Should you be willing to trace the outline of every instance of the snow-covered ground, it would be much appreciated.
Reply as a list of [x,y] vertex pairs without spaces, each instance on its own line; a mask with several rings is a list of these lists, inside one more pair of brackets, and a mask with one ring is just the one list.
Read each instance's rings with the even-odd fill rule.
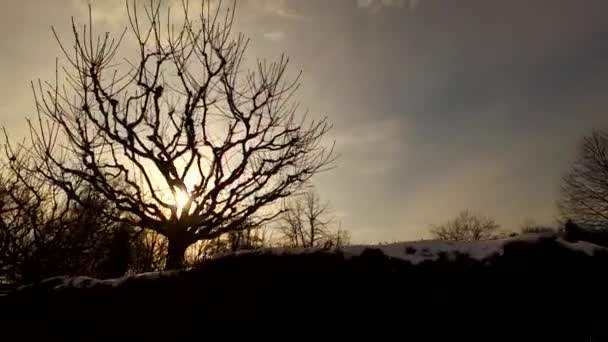
[[[165,277],[170,277],[185,271],[174,271],[152,272],[125,276],[120,278],[102,280],[85,276],[58,276],[49,278],[42,281],[39,286],[49,289],[57,290],[61,290],[69,288],[83,288],[118,287],[127,282],[136,280],[149,281],[156,280]],[[33,284],[20,286],[17,290],[25,290],[34,286]]]
[[[591,256],[597,251],[606,249],[591,243],[581,241],[574,243],[546,234],[528,234],[510,238],[481,241],[460,241],[428,240],[372,245],[355,245],[331,250],[336,250],[342,252],[346,258],[360,255],[367,249],[378,249],[384,254],[390,257],[408,261],[414,264],[427,260],[437,260],[442,253],[448,257],[455,257],[461,254],[465,254],[476,260],[481,260],[496,255],[502,255],[506,244],[517,242],[521,242],[533,244],[542,239],[554,239],[559,245],[572,250],[582,252]],[[176,275],[183,271],[170,271],[166,272],[155,272],[126,276],[121,278],[101,280],[89,277],[81,276],[74,277],[62,276],[47,279],[42,282],[43,288],[58,290],[69,288],[84,288],[117,287],[129,281],[147,281]],[[237,254],[259,253],[286,254],[310,254],[324,250],[320,248],[299,248],[295,249],[277,248],[273,248],[265,250],[249,251],[238,252]],[[26,289],[32,285],[21,286],[21,289]]]
[[476,241],[477,242],[463,241],[427,240],[422,241],[402,242],[378,245],[374,246],[358,245],[345,247],[342,250],[346,256],[356,256],[361,254],[365,249],[374,248],[379,249],[384,254],[390,257],[399,259],[409,261],[415,264],[428,260],[437,260],[442,253],[449,257],[461,254],[467,254],[474,259],[481,260],[493,255],[502,253],[502,248],[504,241],[500,240]]
[[[358,256],[367,249],[379,249],[384,254],[390,257],[408,261],[414,264],[427,260],[437,260],[442,253],[448,257],[455,257],[461,254],[465,254],[476,260],[481,260],[496,255],[502,255],[506,244],[516,242],[535,243],[542,239],[554,238],[557,243],[562,246],[573,250],[583,252],[591,256],[598,250],[602,250],[604,248],[591,243],[581,241],[573,243],[551,235],[546,233],[538,234],[531,233],[510,238],[492,240],[476,241],[457,241],[435,240],[425,240],[373,245],[356,245],[344,247],[339,249],[347,257]],[[277,249],[273,252],[281,254],[283,253],[292,254],[309,253],[318,251],[322,249]]]
[[[396,243],[373,246],[365,245],[344,247],[343,252],[347,255],[360,255],[366,248],[376,248],[382,251],[387,256],[409,261],[415,264],[427,260],[437,260],[442,253],[448,256],[455,256],[459,254],[466,254],[479,261],[494,255],[502,255],[506,244],[517,242],[523,242],[533,244],[542,239],[552,238],[551,234],[525,234],[517,237],[482,241],[462,241],[428,240]],[[596,251],[604,248],[591,243],[581,241],[573,243],[554,236],[556,242],[560,245],[575,251],[583,252],[590,256],[594,255]]]

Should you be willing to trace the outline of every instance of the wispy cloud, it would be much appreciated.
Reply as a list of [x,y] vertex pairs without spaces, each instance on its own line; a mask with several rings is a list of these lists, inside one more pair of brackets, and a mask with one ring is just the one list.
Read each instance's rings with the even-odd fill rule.
[[410,12],[414,12],[416,10],[420,3],[420,0],[410,0],[409,3],[409,8]]
[[300,13],[294,8],[290,5],[289,1],[285,0],[263,0],[265,1],[260,1],[262,4],[261,8],[266,12],[271,13],[279,17],[290,20],[304,20],[308,18]]
[[415,11],[419,5],[421,0],[357,0],[357,7],[364,9],[372,13],[376,13],[384,8],[389,8],[408,9],[410,13]]
[[286,37],[286,34],[282,31],[272,31],[268,32],[265,32],[264,34],[264,38],[274,42],[278,42],[282,40]]
[[359,173],[368,176],[379,175],[389,172],[399,163],[399,159],[408,153],[408,143],[405,138],[406,136],[406,128],[404,122],[391,119],[384,119],[386,120],[371,121],[352,126],[338,133],[337,137],[338,145],[338,149],[351,159],[353,165],[345,165]]

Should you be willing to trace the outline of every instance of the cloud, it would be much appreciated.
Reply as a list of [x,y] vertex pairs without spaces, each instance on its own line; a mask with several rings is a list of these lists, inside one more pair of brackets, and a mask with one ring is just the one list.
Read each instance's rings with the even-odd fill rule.
[[362,175],[367,176],[375,176],[388,173],[399,164],[399,159],[404,157],[408,152],[408,143],[406,140],[405,126],[404,122],[393,119],[383,119],[381,120],[371,121],[358,124],[338,132],[336,139],[338,143],[338,149],[350,160],[345,165],[348,169],[353,170]]
[[92,10],[92,18],[95,23],[98,23],[110,25],[118,25],[126,18],[125,7],[125,3],[109,1],[93,0],[72,0],[71,5],[73,7],[80,12],[80,18],[77,19],[83,21],[87,20],[89,5]]
[[360,123],[347,128],[338,133],[341,144],[347,147],[354,147],[359,148],[362,146],[374,146],[392,143],[399,143],[403,136],[404,124],[403,122],[395,119],[380,119],[382,120],[377,120]]
[[364,9],[368,9],[375,12],[385,7],[392,8],[404,8],[409,1],[410,0],[357,0],[357,7]]
[[410,0],[409,3],[409,8],[410,12],[414,12],[418,7],[420,3],[421,0]]
[[406,8],[412,13],[416,10],[419,5],[421,0],[357,0],[357,7],[368,11],[371,13],[376,13],[384,8],[393,8],[402,9]]
[[357,6],[360,8],[367,8],[371,6],[374,2],[374,0],[357,0]]
[[282,40],[286,37],[286,34],[282,31],[272,31],[268,32],[265,32],[264,34],[264,38],[274,42],[278,42]]
[[307,19],[307,17],[298,12],[296,9],[289,5],[288,0],[266,0],[261,2],[263,11],[273,14],[284,19],[293,20],[303,20]]

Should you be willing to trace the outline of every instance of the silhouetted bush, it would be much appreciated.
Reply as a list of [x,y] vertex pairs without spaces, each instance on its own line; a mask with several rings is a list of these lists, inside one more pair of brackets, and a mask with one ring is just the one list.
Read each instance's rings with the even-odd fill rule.
[[601,228],[583,228],[578,225],[572,221],[568,220],[565,225],[563,235],[566,240],[575,242],[578,241],[584,241],[599,245],[601,246],[608,247],[608,230]]
[[410,246],[406,247],[406,251],[405,249],[406,254],[415,254],[416,252],[416,248],[412,247],[413,246]]
[[444,240],[486,240],[500,237],[499,231],[500,225],[492,218],[474,213],[469,210],[463,210],[456,217],[441,224],[431,226],[430,232],[434,238]]
[[[119,276],[116,268],[118,248],[122,249],[121,254],[130,254],[129,233],[125,231],[122,238],[124,242],[119,246],[121,226],[106,219],[104,212],[109,209],[108,203],[91,192],[86,202],[77,203],[61,197],[47,184],[37,184],[36,188],[28,186],[30,182],[21,181],[10,184],[0,192],[0,280],[8,284],[23,284],[58,275],[85,275],[102,278]],[[110,271],[110,264],[114,265],[114,269]]]

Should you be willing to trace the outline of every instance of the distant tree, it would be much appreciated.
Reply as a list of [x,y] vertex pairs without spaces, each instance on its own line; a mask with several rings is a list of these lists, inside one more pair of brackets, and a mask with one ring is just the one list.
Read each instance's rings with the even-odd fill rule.
[[559,232],[555,228],[543,226],[532,226],[528,227],[522,227],[520,231],[523,234],[532,234],[551,233],[557,233]]
[[313,189],[309,191],[285,201],[283,204],[283,212],[279,219],[279,230],[281,233],[285,244],[291,247],[310,247],[339,246],[348,245],[350,238],[349,233],[341,229],[335,230],[330,226],[335,222],[330,212],[329,206],[329,202],[322,202],[318,194]]
[[584,137],[573,165],[562,181],[560,197],[558,201],[558,207],[560,215],[563,221],[570,219],[578,224],[587,228],[608,228],[608,132],[596,130]]
[[348,246],[351,242],[351,236],[350,232],[342,228],[340,223],[338,226],[338,228],[334,233],[330,235],[330,239],[326,242],[326,245],[328,245],[332,247],[339,247]]
[[165,268],[168,244],[166,237],[154,231],[145,229],[135,234],[132,239],[132,250],[131,261],[129,271],[135,273],[152,272],[161,271]]
[[268,229],[264,226],[258,226],[250,225],[241,229],[229,232],[212,240],[205,241],[201,241],[191,246],[186,254],[186,261],[188,265],[195,265],[203,261],[216,257],[220,255],[239,251],[254,250],[270,247],[272,246],[272,240]]
[[161,1],[153,0],[141,12],[136,1],[126,8],[132,35],[135,41],[134,53],[123,59],[119,49],[127,30],[112,38],[110,33],[97,38],[92,27],[84,26],[81,32],[73,22],[71,43],[65,44],[57,37],[68,65],[58,68],[56,82],[40,82],[34,87],[39,119],[30,121],[32,152],[37,160],[34,170],[67,193],[71,200],[80,202],[84,200],[75,189],[78,183],[94,189],[119,209],[114,221],[158,232],[168,239],[166,268],[182,267],[186,249],[199,240],[211,240],[243,227],[246,221],[260,226],[278,216],[277,202],[297,191],[314,175],[330,166],[334,160],[333,148],[322,143],[330,128],[326,119],[309,120],[292,99],[299,86],[299,76],[289,79],[287,58],[282,57],[275,63],[260,61],[251,69],[246,69],[245,57],[248,41],[241,35],[232,35],[234,10],[218,8],[209,1],[202,0],[199,12],[193,15],[187,1],[183,3],[183,18],[175,25],[169,12],[163,15]]
[[474,213],[469,210],[464,210],[459,213],[458,216],[442,224],[431,226],[431,233],[434,238],[445,240],[485,240],[494,238],[498,235],[500,226],[496,223],[494,219]]
[[250,226],[245,228],[227,233],[228,248],[232,252],[244,250],[252,250],[269,247],[269,238],[265,227],[255,226]]
[[533,233],[533,234],[546,233],[558,233],[558,230],[554,228],[537,224],[534,220],[527,220],[521,225],[520,229],[520,233],[524,234],[528,234]]

